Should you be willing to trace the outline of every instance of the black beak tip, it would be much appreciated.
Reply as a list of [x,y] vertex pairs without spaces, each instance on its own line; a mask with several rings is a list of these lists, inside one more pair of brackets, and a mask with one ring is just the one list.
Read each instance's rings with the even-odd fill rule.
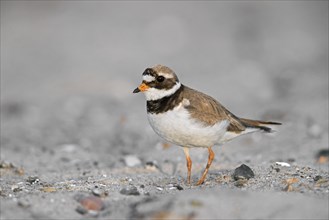
[[141,89],[137,88],[132,92],[135,93],[139,93],[141,91],[139,90]]

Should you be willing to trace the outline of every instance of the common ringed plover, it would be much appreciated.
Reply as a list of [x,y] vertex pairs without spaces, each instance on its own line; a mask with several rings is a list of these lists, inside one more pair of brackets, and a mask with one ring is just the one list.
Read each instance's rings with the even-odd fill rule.
[[188,184],[190,184],[192,163],[189,153],[190,148],[198,147],[207,148],[209,153],[208,162],[206,167],[201,177],[197,183],[198,186],[204,182],[207,174],[215,155],[211,147],[215,145],[220,145],[237,137],[246,134],[258,131],[271,132],[271,128],[265,125],[279,125],[282,123],[246,119],[237,117],[228,110],[212,97],[181,84],[177,76],[174,71],[167,67],[162,65],[157,65],[151,68],[147,68],[142,74],[143,80],[141,84],[132,93],[144,92],[147,103],[147,114],[149,122],[154,131],[161,137],[170,142],[183,147],[187,163],[187,178]]

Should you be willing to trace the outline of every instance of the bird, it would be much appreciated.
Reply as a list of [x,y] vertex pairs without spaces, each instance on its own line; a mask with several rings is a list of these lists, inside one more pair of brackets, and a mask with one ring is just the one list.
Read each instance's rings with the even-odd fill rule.
[[216,145],[221,145],[237,137],[254,132],[261,131],[268,133],[273,132],[271,125],[281,125],[281,123],[277,122],[246,119],[238,117],[232,113],[216,100],[210,96],[182,84],[173,70],[166,66],[158,64],[152,67],[146,68],[142,75],[142,82],[137,88],[133,90],[133,93],[144,93],[146,101],[147,116],[149,123],[157,135],[169,142],[182,147],[186,158],[187,174],[187,183],[191,185],[191,179],[192,161],[190,155],[189,150],[193,148],[208,148],[208,161],[206,167],[196,185],[200,185],[204,183],[209,169],[215,156],[212,147]]

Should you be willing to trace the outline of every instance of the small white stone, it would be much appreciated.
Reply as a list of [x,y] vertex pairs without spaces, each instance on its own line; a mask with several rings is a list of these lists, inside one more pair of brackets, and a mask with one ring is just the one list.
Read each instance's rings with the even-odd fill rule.
[[141,165],[141,160],[135,155],[128,155],[124,157],[124,161],[127,166],[130,167],[134,167],[140,165]]
[[20,191],[20,190],[19,186],[15,185],[12,185],[11,188],[12,191],[17,192],[15,191]]
[[289,163],[283,162],[276,162],[276,164],[284,167],[290,167],[291,165]]

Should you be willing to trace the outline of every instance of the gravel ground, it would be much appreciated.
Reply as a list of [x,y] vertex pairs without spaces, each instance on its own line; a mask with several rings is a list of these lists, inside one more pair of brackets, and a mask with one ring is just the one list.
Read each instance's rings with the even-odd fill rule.
[[[328,114],[328,1],[304,1],[255,3],[199,2],[159,3],[79,2],[1,1],[1,140],[0,185],[1,219],[251,219],[328,219],[329,181]],[[144,97],[131,92],[140,83],[142,70],[157,63],[167,65],[175,69],[182,83],[212,95],[239,116],[260,119],[269,119],[284,123],[272,134],[257,133],[239,138],[225,145],[213,147],[216,156],[205,183],[201,186],[186,185],[186,163],[182,149],[157,137],[147,122]],[[207,162],[207,150],[194,148],[191,153],[193,163],[192,179],[195,184]],[[254,174],[250,179],[234,178],[235,169],[243,164],[250,167]]]

